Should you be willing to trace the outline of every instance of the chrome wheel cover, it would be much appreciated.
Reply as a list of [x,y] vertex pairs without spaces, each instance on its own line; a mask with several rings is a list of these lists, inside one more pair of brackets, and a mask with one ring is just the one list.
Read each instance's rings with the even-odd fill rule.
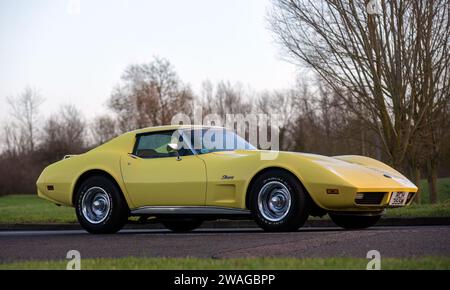
[[89,223],[94,224],[99,224],[105,221],[108,216],[111,209],[111,201],[109,196],[105,190],[99,187],[93,187],[86,190],[81,202],[81,211],[83,216]]
[[272,222],[278,222],[284,219],[288,214],[290,210],[292,201],[290,192],[288,188],[282,183],[278,181],[273,181],[264,185],[261,189],[258,195],[258,205],[259,211],[264,218]]

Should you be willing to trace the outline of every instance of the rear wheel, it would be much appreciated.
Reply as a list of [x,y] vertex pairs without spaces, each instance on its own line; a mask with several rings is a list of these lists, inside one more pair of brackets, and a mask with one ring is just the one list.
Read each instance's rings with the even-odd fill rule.
[[84,181],[77,192],[76,203],[76,212],[79,223],[85,230],[93,234],[110,234],[118,232],[123,227],[127,220],[129,211],[125,200],[124,200],[120,191],[114,183],[108,178],[101,176],[95,176]]
[[381,219],[381,215],[368,216],[348,215],[329,214],[329,215],[332,220],[336,225],[345,229],[365,229],[373,226]]
[[190,232],[201,226],[203,222],[202,220],[196,219],[173,219],[175,220],[171,220],[163,221],[163,225],[168,229],[174,232],[179,233],[185,233]]
[[258,177],[253,186],[251,192],[250,207],[255,220],[258,225],[265,230],[274,232],[295,231],[304,225],[309,215],[309,198],[301,185],[295,177],[285,171],[279,170],[271,170]]

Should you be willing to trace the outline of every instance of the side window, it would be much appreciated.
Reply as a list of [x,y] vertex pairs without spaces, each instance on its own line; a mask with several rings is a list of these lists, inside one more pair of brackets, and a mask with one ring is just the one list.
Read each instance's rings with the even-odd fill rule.
[[[155,158],[160,158],[175,157],[178,155],[174,152],[168,152],[167,148],[168,144],[174,143],[177,144],[183,143],[183,138],[172,131],[170,132],[161,132],[145,135],[139,136],[136,145],[134,154],[139,157],[148,159]],[[180,156],[188,156],[193,154],[189,149],[183,149],[184,147],[180,146],[181,148],[179,152]]]
[[168,152],[167,147],[168,144],[172,143],[172,136],[173,132],[165,132],[163,133],[157,133],[146,135],[139,136],[137,142],[138,142],[135,151],[135,155],[142,158],[163,158],[172,157],[176,156],[176,154]]

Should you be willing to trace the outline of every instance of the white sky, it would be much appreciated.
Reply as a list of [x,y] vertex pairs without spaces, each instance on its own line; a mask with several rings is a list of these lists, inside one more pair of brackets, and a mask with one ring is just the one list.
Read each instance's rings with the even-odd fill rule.
[[283,88],[290,86],[296,78],[296,71],[293,66],[281,60],[278,47],[274,43],[266,19],[269,0],[102,0],[0,0],[0,122],[6,120],[6,98],[18,94],[28,85],[37,88],[46,101],[42,108],[45,114],[56,111],[61,104],[71,103],[82,109],[86,116],[90,117],[106,111],[105,103],[126,66],[133,63],[150,62],[154,56],[166,57],[175,67],[182,80],[190,84],[195,91],[199,92],[203,80],[208,79],[214,82],[221,80],[239,81],[257,90]]

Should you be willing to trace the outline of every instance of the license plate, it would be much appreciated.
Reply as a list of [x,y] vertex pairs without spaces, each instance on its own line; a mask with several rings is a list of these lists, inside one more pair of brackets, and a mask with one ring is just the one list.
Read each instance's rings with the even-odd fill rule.
[[408,192],[393,192],[390,201],[390,206],[404,206],[406,205],[409,194]]

